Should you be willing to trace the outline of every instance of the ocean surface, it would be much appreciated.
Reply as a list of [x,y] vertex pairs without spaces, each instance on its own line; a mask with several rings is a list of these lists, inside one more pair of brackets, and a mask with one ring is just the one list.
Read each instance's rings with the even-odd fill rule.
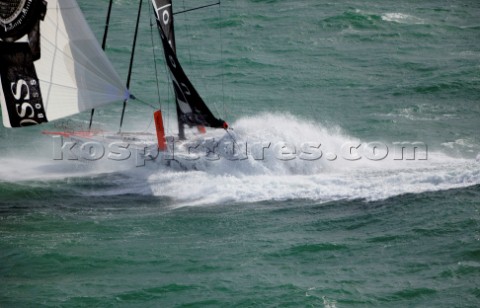
[[[229,122],[233,130],[226,136],[242,155],[235,158],[200,156],[187,168],[170,168],[157,161],[146,161],[144,166],[130,166],[126,162],[54,160],[54,138],[40,133],[44,130],[81,129],[90,116],[88,112],[42,126],[19,129],[0,128],[0,307],[444,307],[479,307],[480,299],[480,1],[347,1],[223,0],[221,5],[175,15],[178,58],[195,86],[215,114]],[[153,131],[152,109],[162,107],[168,134],[176,134],[172,88],[165,69],[163,53],[148,0],[144,2],[130,90],[139,99],[128,102],[124,131]],[[120,76],[126,80],[138,1],[115,0],[106,52]],[[97,39],[102,40],[108,0],[78,2]],[[97,110],[94,127],[118,130],[122,101]],[[215,2],[174,0],[175,12]],[[208,131],[209,138],[222,138],[224,131]]]

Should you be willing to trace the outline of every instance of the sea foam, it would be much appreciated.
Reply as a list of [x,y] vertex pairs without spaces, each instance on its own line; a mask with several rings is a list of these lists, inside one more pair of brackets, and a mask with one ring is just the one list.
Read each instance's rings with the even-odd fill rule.
[[411,15],[400,13],[385,13],[381,15],[382,20],[390,22],[402,23],[407,24],[423,24],[426,22],[420,18]]
[[[197,158],[185,160],[186,149],[179,148],[179,156],[175,158],[182,168],[171,162],[170,166],[161,156],[156,161],[146,161],[144,166],[123,166],[121,162],[111,162],[103,160],[86,164],[76,161],[55,161],[50,158],[39,158],[35,160],[24,160],[17,158],[2,158],[1,181],[27,181],[31,180],[54,181],[82,178],[100,184],[105,183],[100,190],[91,189],[92,185],[83,191],[81,187],[75,188],[79,193],[89,195],[113,195],[136,194],[170,198],[176,206],[186,206],[292,200],[300,199],[324,202],[346,199],[378,200],[408,193],[418,193],[464,187],[480,184],[480,161],[476,160],[450,157],[442,152],[418,152],[415,157],[407,155],[401,160],[393,149],[393,142],[386,140],[379,141],[363,140],[349,135],[339,127],[308,121],[291,115],[266,113],[240,119],[233,123],[234,130],[227,135],[221,130],[211,130],[204,138],[218,140],[218,149],[236,146],[237,156],[220,155],[215,159],[200,150]],[[305,155],[304,144],[310,144],[307,150],[317,155]]]
[[[147,176],[152,195],[172,197],[179,206],[190,205],[261,202],[259,201],[306,199],[321,202],[325,202],[343,199],[354,199],[377,200],[408,193],[418,193],[476,185],[480,183],[480,164],[474,160],[453,158],[439,152],[428,152],[425,157],[421,155],[414,159],[407,157],[400,160],[390,152],[384,159],[375,159],[365,146],[369,143],[350,136],[337,127],[328,128],[321,124],[309,122],[289,115],[264,114],[253,117],[240,119],[234,125],[236,142],[249,144],[264,141],[274,144],[284,143],[297,146],[297,154],[301,153],[299,145],[306,142],[318,143],[324,154],[317,160],[303,160],[298,157],[287,156],[288,160],[281,160],[273,148],[266,149],[265,159],[257,160],[250,156],[242,160],[231,160],[223,158],[215,161],[210,161],[200,158],[192,171],[173,172],[165,170]],[[345,145],[362,145],[358,148],[360,159],[350,160],[355,157],[341,152]],[[378,157],[382,158],[385,153],[380,153]],[[382,144],[376,141],[374,145]]]

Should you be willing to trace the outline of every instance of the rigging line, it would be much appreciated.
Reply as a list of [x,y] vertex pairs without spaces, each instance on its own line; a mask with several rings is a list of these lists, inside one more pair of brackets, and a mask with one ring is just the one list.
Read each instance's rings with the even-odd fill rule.
[[156,82],[157,92],[160,108],[161,110],[162,108],[160,93],[159,82],[157,65],[156,60],[155,46],[154,42],[153,33],[153,24],[151,11],[151,7],[149,6],[150,25],[150,29],[152,48],[153,58],[155,73]]
[[[134,99],[141,103],[142,104],[151,108],[154,110],[156,110],[158,109],[154,106],[142,100],[135,97]],[[150,117],[150,121],[148,125],[143,131],[144,132],[148,132],[153,122],[153,117]]]
[[232,140],[234,144],[234,146],[235,146],[239,149],[240,149],[238,144],[237,143],[235,137],[228,131],[231,130],[229,129],[234,130],[230,128],[228,129],[226,129],[227,134],[229,135]]
[[153,110],[157,110],[157,107],[156,107],[149,103],[143,100],[138,98],[139,97],[134,97],[136,98],[132,98],[136,101],[140,103],[153,109]]
[[[150,28],[150,32],[152,47],[153,58],[155,73],[156,84],[157,90],[158,101],[160,109],[161,111],[162,109],[162,104],[160,94],[159,79],[158,75],[157,60],[155,51],[155,47],[153,31],[153,26],[154,24],[152,18],[152,14],[151,7],[149,4],[149,8]],[[149,130],[153,122],[153,117],[150,117],[150,121],[149,124],[145,130],[145,132]],[[147,103],[143,102],[145,104],[149,106],[153,109],[156,110],[153,106]]]
[[[131,97],[131,99],[135,100],[140,103],[144,105],[153,109],[153,110],[157,110],[157,107],[156,107],[141,99],[137,97]],[[150,121],[147,127],[143,132],[147,132],[151,126],[153,122],[153,117],[150,117]]]
[[147,127],[143,132],[145,133],[149,131],[149,130],[152,125],[154,118],[152,117],[150,117],[150,121]]
[[[169,130],[171,126],[170,121],[171,103],[168,102],[171,102],[172,100],[174,101],[173,105],[174,107],[176,103],[176,99],[173,94],[172,96],[171,87],[167,85],[167,130]],[[167,83],[171,84],[172,82],[171,76],[169,72],[168,71],[166,60],[163,61],[165,73],[167,81]],[[173,99],[172,97],[173,95]]]
[[219,2],[207,5],[201,6],[195,8],[184,10],[177,12],[173,13],[173,15],[184,13],[200,9],[213,6],[218,5],[220,4],[220,0]]
[[[171,131],[171,126],[174,125],[170,123],[171,115],[171,110],[172,108],[173,110],[176,105],[176,97],[174,93],[172,95],[172,90],[170,86],[167,85],[167,130]],[[168,68],[166,60],[164,59],[163,63],[164,65],[164,69],[167,81],[167,84],[172,84],[172,78]],[[173,100],[173,104],[171,103]]]
[[[192,41],[191,36],[189,32],[188,19],[187,14],[185,18],[186,24],[185,22],[186,31],[186,35],[189,40],[189,46],[191,46]],[[190,67],[192,65],[192,61],[191,48],[188,48],[189,59],[189,63]],[[183,8],[185,11],[185,0],[183,0]]]
[[[139,5],[137,16],[136,24],[133,43],[131,55],[130,60],[126,86],[128,90],[130,88],[130,84],[133,65],[134,60],[135,50],[138,32],[141,13],[141,11],[143,0],[140,0]],[[120,121],[119,132],[121,132],[122,127],[123,123],[126,106],[128,99],[128,98],[124,100],[123,105],[121,117]]]
[[[212,101],[213,106],[217,114],[217,115],[221,116],[222,114],[219,109],[216,102],[214,101]],[[221,8],[220,3],[220,1],[217,2],[217,3],[210,5],[207,6],[219,5],[219,9]],[[206,86],[204,87],[207,93],[208,93],[207,88],[208,90],[208,86]]]
[[[224,78],[224,72],[225,74],[224,65],[224,54],[223,37],[222,26],[220,26],[220,31],[219,29],[220,35],[220,47],[221,59],[220,57],[221,64],[220,62],[221,70],[221,83],[222,93],[223,111],[223,115],[228,121],[227,113],[225,105],[225,99]],[[223,6],[219,5],[219,16],[220,24],[222,21],[222,16],[223,18],[222,11],[222,7]]]
[[[107,14],[105,28],[102,43],[102,50],[106,51],[105,50],[107,38],[109,26],[111,13],[112,10],[113,0],[110,0],[109,3]],[[89,126],[88,130],[90,131],[92,126],[93,119],[95,111],[94,107],[93,109],[92,107],[91,112]]]

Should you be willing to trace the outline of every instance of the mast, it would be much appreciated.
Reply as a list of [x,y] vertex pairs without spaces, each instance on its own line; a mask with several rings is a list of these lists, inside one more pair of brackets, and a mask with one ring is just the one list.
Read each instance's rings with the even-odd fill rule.
[[[139,5],[137,16],[135,31],[132,49],[130,60],[126,86],[128,90],[130,88],[130,84],[131,78],[134,59],[136,43],[138,34],[139,24],[141,13],[141,11],[143,0],[140,0]],[[128,99],[129,98],[126,98],[123,103],[123,105],[120,122],[119,131],[120,133],[122,128],[126,106]]]
[[[106,46],[106,42],[108,33],[109,26],[111,13],[112,10],[113,0],[110,0],[107,12],[107,14],[105,28],[102,43],[102,50],[106,51],[105,50]],[[91,129],[92,123],[95,110],[96,109],[92,108],[91,113],[89,125],[89,132]]]

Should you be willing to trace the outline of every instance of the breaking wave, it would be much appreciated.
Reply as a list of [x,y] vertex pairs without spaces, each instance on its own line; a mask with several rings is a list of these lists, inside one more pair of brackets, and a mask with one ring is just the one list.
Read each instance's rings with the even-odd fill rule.
[[386,13],[381,15],[381,19],[385,21],[392,22],[408,24],[423,24],[426,22],[420,18],[411,15],[399,13]]
[[[439,153],[430,152],[424,157],[420,154],[414,161],[409,156],[400,161],[395,153],[387,153],[377,148],[375,154],[372,147],[383,143],[375,143],[366,148],[365,142],[349,136],[336,127],[330,128],[290,116],[266,114],[242,119],[234,123],[236,143],[257,144],[264,142],[279,145],[289,144],[290,148],[273,147],[265,148],[264,159],[255,159],[253,153],[247,150],[247,156],[242,150],[243,160],[220,159],[215,161],[199,160],[193,171],[153,173],[147,177],[152,195],[171,197],[179,206],[190,205],[236,203],[276,200],[306,199],[321,202],[349,199],[379,200],[406,193],[417,193],[463,187],[480,184],[480,163],[474,160],[455,158]],[[302,159],[301,143],[319,143],[323,155],[317,159]],[[355,154],[345,150],[353,145],[360,145]],[[292,148],[296,148],[296,153],[292,155]]]
[[480,184],[480,163],[476,160],[450,157],[440,152],[432,152],[419,146],[419,150],[414,157],[411,151],[400,160],[393,143],[364,141],[350,136],[337,127],[327,127],[318,123],[306,121],[290,115],[264,114],[240,119],[232,124],[235,129],[229,136],[218,130],[212,132],[208,137],[218,140],[218,148],[229,148],[232,155],[221,155],[213,160],[211,154],[199,152],[195,159],[186,159],[181,150],[177,159],[183,168],[168,167],[161,157],[154,161],[146,161],[145,166],[135,168],[120,168],[118,164],[108,164],[101,161],[86,165],[76,162],[60,162],[46,159],[28,162],[18,159],[2,159],[3,168],[0,173],[0,181],[53,181],[57,186],[64,182],[74,186],[76,182],[69,179],[79,178],[94,182],[85,189],[81,187],[72,188],[79,193],[87,195],[113,195],[136,194],[170,198],[176,206],[186,206],[304,199],[319,202],[326,202],[345,199],[361,199],[372,201],[408,193],[418,193],[464,187]]

